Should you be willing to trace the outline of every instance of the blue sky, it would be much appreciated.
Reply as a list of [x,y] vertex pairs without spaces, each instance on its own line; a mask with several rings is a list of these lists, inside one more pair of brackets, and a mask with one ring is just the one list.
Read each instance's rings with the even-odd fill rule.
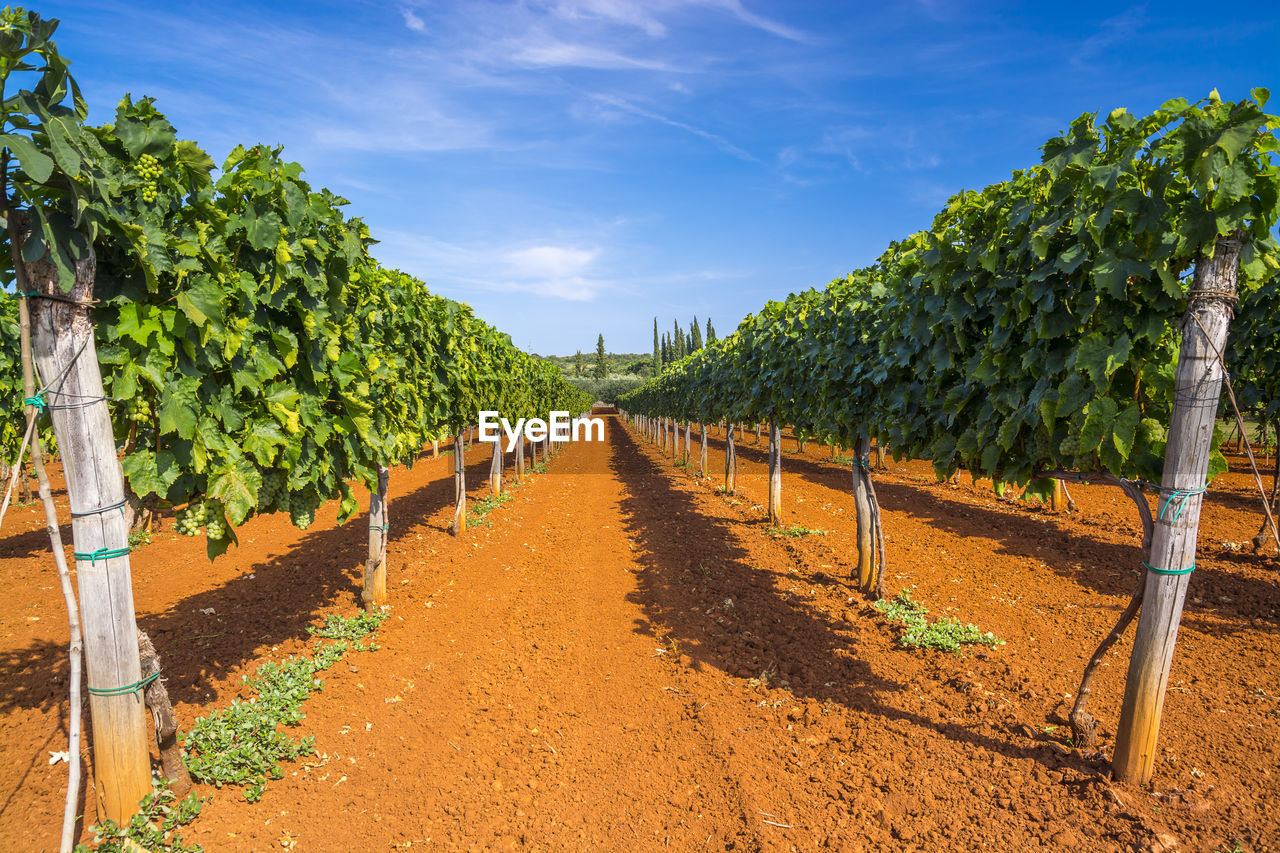
[[923,0],[898,4],[744,0],[590,0],[206,3],[47,2],[31,8],[63,21],[57,38],[99,121],[107,121],[122,94],[153,95],[183,136],[198,141],[219,161],[236,143],[281,143],[314,184],[342,193],[380,241],[375,256],[425,280],[434,291],[470,304],[523,348],[560,355],[593,350],[599,332],[611,351],[649,351],[655,313],[662,327],[710,315],[722,335],[768,300],[827,281],[872,261],[890,241],[926,226],[951,193],[988,184],[1038,160],[1038,145],[1082,113],[1122,107],[1145,113],[1171,97],[1244,97],[1254,85],[1280,92],[1280,8],[1273,2],[1238,2],[1224,8],[1185,3],[980,4]]

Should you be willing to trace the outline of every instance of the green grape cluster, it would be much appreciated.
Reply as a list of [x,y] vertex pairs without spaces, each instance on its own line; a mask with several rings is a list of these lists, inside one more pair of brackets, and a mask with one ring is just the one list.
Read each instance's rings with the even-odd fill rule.
[[158,195],[157,180],[163,174],[163,170],[156,158],[149,154],[143,154],[138,159],[134,167],[135,173],[144,181],[141,192],[142,199],[148,203],[154,203]]
[[126,401],[126,417],[130,420],[137,423],[149,423],[152,418],[152,411],[149,402],[144,398],[140,396],[136,396]]
[[286,482],[286,477],[284,473],[279,471],[271,471],[264,474],[262,478],[262,484],[258,496],[258,505],[260,509],[266,510],[272,507],[283,509],[287,507],[288,501],[288,496],[285,490]]
[[316,510],[320,503],[318,495],[311,489],[304,492],[296,492],[291,495],[289,500],[291,519],[294,526],[301,530],[307,530],[314,520]]
[[187,507],[177,512],[176,517],[176,529],[178,533],[188,536],[195,536],[199,534],[200,528],[207,523],[209,515],[209,508],[204,500],[197,499],[190,502]]
[[210,500],[205,503],[206,514],[205,529],[206,539],[217,541],[225,539],[228,534],[222,501]]

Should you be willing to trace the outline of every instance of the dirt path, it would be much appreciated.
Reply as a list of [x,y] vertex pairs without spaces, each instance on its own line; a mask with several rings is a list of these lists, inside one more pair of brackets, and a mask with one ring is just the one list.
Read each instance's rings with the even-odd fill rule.
[[[302,733],[314,735],[321,755],[292,766],[251,806],[233,789],[217,790],[187,837],[211,850],[694,850],[1144,849],[1169,832],[1191,850],[1271,850],[1279,833],[1275,768],[1280,677],[1264,663],[1276,655],[1275,581],[1265,561],[1210,554],[1179,648],[1155,792],[1112,786],[1104,780],[1105,759],[1071,750],[1052,721],[1080,666],[1128,591],[1134,532],[1104,490],[1077,490],[1081,517],[1055,517],[997,500],[980,489],[938,486],[914,463],[879,477],[893,568],[892,591],[913,584],[929,606],[997,631],[1009,645],[960,657],[898,650],[891,630],[845,585],[851,542],[847,471],[823,462],[824,450],[787,454],[786,521],[827,529],[828,535],[774,540],[761,519],[763,456],[749,444],[741,451],[743,494],[730,499],[713,493],[723,463],[713,440],[712,479],[693,478],[611,418],[605,443],[572,445],[464,538],[443,534],[451,508],[450,459],[424,461],[392,477],[391,615],[379,633],[380,652],[353,655],[325,674],[325,689],[307,701]],[[211,566],[181,539],[143,550],[136,581],[141,624],[167,640],[160,648],[182,723],[237,694],[240,674],[303,647],[306,625],[332,609],[353,611],[361,555],[360,518],[339,529],[324,517],[305,535],[270,517],[249,523],[241,548]],[[43,585],[0,610],[2,707],[0,838],[5,849],[50,849],[63,772],[30,753],[41,737],[57,749],[61,686],[46,675],[58,652],[57,592]],[[6,582],[36,576],[39,542],[0,540]],[[1113,717],[1127,648],[1115,652],[1096,702],[1104,721]],[[1219,537],[1254,523],[1226,494],[1209,523]],[[467,457],[475,495],[487,464],[483,447]],[[53,624],[21,621],[35,611]]]

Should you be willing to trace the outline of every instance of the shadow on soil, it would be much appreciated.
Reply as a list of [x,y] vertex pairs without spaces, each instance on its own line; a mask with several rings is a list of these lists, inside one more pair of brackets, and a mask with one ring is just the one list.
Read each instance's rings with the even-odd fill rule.
[[[965,539],[984,539],[994,543],[999,554],[1036,559],[1060,576],[1099,593],[1127,598],[1136,584],[1142,555],[1137,538],[1137,512],[1132,511],[1133,544],[1114,543],[1085,537],[1059,524],[1042,506],[1032,505],[1001,511],[946,497],[947,485],[892,482],[877,477],[876,490],[882,509],[914,516],[934,528]],[[1188,618],[1183,628],[1215,635],[1233,635],[1256,630],[1280,631],[1280,575],[1258,577],[1227,570],[1227,565],[1273,572],[1280,564],[1274,557],[1246,552],[1209,552],[1202,541],[1202,554],[1185,607]],[[784,478],[791,474],[842,493],[848,493],[850,476],[846,467],[787,454],[783,461]],[[739,458],[766,466],[766,450],[751,444],[752,434],[749,430],[747,444],[736,445]],[[1207,501],[1229,506],[1249,502],[1235,492],[1211,492]],[[1214,614],[1212,625],[1204,624],[1195,616],[1206,613]],[[708,438],[709,445],[723,449],[723,439]],[[1262,513],[1256,496],[1248,507]],[[784,448],[795,448],[788,437],[784,437]]]
[[[138,626],[150,635],[160,655],[167,689],[172,702],[205,703],[215,694],[212,684],[255,658],[259,648],[308,638],[307,628],[319,614],[337,604],[347,611],[359,606],[359,585],[367,552],[367,513],[360,513],[342,526],[306,533],[294,548],[248,566],[241,575],[182,599],[163,612],[138,615]],[[0,709],[61,707],[64,721],[69,667],[65,645],[44,642],[0,650]],[[444,533],[445,525],[433,516],[454,503],[452,474],[441,476],[407,494],[397,494],[394,472],[391,482],[391,545],[426,528]],[[488,457],[467,465],[469,501],[487,493]],[[149,582],[145,547],[136,559],[133,582],[140,587]],[[399,568],[391,557],[392,584]],[[146,548],[163,548],[160,542]]]
[[[674,485],[669,472],[640,447],[631,434],[616,424],[607,435],[613,446],[613,472],[625,486],[621,506],[627,532],[636,544],[635,557],[642,566],[634,599],[645,610],[646,622],[636,627],[674,655],[687,655],[693,668],[709,667],[740,678],[757,678],[773,672],[772,680],[785,681],[795,698],[837,703],[849,709],[933,732],[950,740],[1015,758],[1032,758],[1052,768],[1077,760],[1061,758],[1048,748],[1027,749],[956,722],[931,719],[896,705],[910,700],[910,687],[874,674],[866,659],[888,652],[888,637],[858,618],[859,625],[822,613],[805,598],[782,587],[818,583],[839,585],[842,595],[857,594],[830,578],[790,579],[753,565],[739,538],[758,524],[714,517],[703,512],[687,492]],[[905,659],[895,665],[909,673],[922,665]],[[1082,761],[1078,768],[1091,771]]]

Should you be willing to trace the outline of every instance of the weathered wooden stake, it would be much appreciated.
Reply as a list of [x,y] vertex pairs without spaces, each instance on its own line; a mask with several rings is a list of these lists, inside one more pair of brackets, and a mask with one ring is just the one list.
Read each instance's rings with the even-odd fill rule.
[[[769,523],[774,526],[779,526],[782,522],[781,496],[782,492],[782,461],[781,434],[776,417],[771,417],[769,421],[769,445],[768,452],[769,462],[768,509]],[[759,432],[759,425],[757,425],[757,435]]]
[[1212,258],[1201,258],[1196,265],[1187,312],[1182,323],[1182,340],[1174,380],[1174,396],[1157,514],[1141,610],[1128,672],[1113,762],[1116,779],[1140,785],[1149,783],[1153,772],[1161,714],[1184,601],[1195,558],[1198,527],[1223,377],[1220,355],[1225,349],[1236,291],[1237,264],[1243,241],[1239,234],[1218,238]]
[[361,600],[367,610],[373,611],[387,601],[387,571],[386,567],[388,519],[387,493],[389,482],[389,468],[379,465],[376,488],[370,492],[368,531],[368,549]]
[[449,532],[454,535],[459,535],[465,532],[467,528],[466,507],[465,458],[464,437],[461,431],[454,440],[455,505],[455,514]]
[[701,445],[700,462],[700,476],[706,476],[707,458],[708,451],[707,432],[707,427],[705,422],[700,422]]
[[734,428],[732,423],[726,425],[725,477],[724,490],[727,494],[734,494],[736,487],[736,454],[734,442]]
[[1065,511],[1067,507],[1065,494],[1062,480],[1054,477],[1054,488],[1051,497],[1050,506],[1052,511],[1057,512]]
[[[128,520],[118,508],[124,506],[125,493],[87,305],[92,299],[97,260],[90,249],[75,265],[74,285],[69,293],[61,293],[56,270],[46,259],[19,265],[23,289],[67,298],[81,304],[34,298],[30,307],[32,355],[37,372],[50,386],[46,399],[63,464],[71,511],[94,745],[94,774],[102,816],[126,825],[151,789],[143,705],[137,692],[126,689],[140,683],[141,675],[129,557]],[[11,234],[17,254],[30,233],[25,215],[10,213]],[[107,696],[98,691],[123,690]]]
[[691,422],[686,421],[685,425],[684,448],[684,461],[687,466],[691,458]]
[[501,434],[493,442],[489,482],[491,494],[495,496],[501,495],[503,490],[502,476],[503,472],[503,451],[501,445]]
[[523,435],[520,435],[517,440],[516,448],[515,473],[516,483],[520,485],[523,481],[525,467],[525,441]]
[[[81,731],[83,715],[82,683],[83,665],[83,644],[79,609],[70,575],[49,479],[43,463],[43,448],[37,424],[39,410],[29,403],[23,406],[31,443],[31,461],[36,477],[52,553],[68,618],[69,636],[68,781],[65,797],[60,847],[60,853],[72,853],[75,843],[75,825],[77,821],[81,775]],[[29,307],[25,299],[19,301],[20,329],[20,347],[25,396],[29,400],[34,398],[36,391],[31,344],[31,328]],[[20,451],[13,474],[24,474]],[[20,288],[25,292],[27,288],[25,274],[20,272],[18,276]],[[21,255],[13,248],[13,260],[18,263]]]

